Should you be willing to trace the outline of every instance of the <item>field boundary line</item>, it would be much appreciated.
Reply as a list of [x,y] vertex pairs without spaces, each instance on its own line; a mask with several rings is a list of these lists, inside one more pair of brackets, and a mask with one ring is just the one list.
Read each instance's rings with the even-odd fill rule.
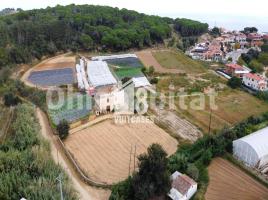
[[85,129],[89,127],[99,123],[106,120],[111,119],[113,119],[113,115],[111,114],[107,114],[109,115],[105,115],[98,117],[95,119],[86,123],[87,124],[83,124],[70,130],[69,133],[72,134],[73,134],[80,131]]
[[104,189],[109,188],[107,189],[111,188],[112,185],[108,184],[95,181],[91,179],[86,175],[84,173],[81,169],[80,167],[74,159],[70,152],[66,149],[64,144],[59,137],[57,137],[60,145],[64,151],[65,154],[69,160],[73,165],[76,171],[82,179],[85,182],[90,185],[97,187],[106,188]]

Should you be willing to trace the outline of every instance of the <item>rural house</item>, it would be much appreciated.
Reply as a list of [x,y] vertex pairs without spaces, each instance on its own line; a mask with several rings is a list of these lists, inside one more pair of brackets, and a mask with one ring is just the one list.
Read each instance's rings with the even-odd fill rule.
[[172,185],[172,187],[168,195],[172,200],[188,200],[196,193],[197,189],[197,183],[192,179],[186,175],[181,173],[177,171],[171,175]]
[[266,91],[267,89],[267,81],[260,75],[255,74],[251,73],[246,73],[248,74],[244,74],[242,82],[243,82],[243,84],[252,89],[258,91]]
[[250,73],[250,70],[244,67],[237,64],[226,64],[225,73],[233,77],[243,78],[243,75],[246,74]]

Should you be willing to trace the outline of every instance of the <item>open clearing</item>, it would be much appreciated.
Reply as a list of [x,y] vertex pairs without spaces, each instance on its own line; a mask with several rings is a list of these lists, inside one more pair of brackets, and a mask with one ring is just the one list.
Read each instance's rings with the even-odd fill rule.
[[206,69],[205,69],[203,65],[196,61],[188,57],[182,53],[177,51],[176,52],[167,50],[165,51],[155,51],[154,50],[153,55],[157,61],[163,67],[169,69],[176,69],[186,73],[192,74],[205,72]]
[[228,161],[221,158],[216,158],[218,159],[213,160],[209,168],[209,177],[210,181],[205,197],[206,200],[264,200],[268,200],[268,189],[255,180]]
[[[258,115],[268,111],[268,104],[245,92],[238,90],[227,89],[224,91],[219,92],[215,100],[215,103],[218,108],[212,111],[211,130],[215,131],[220,130],[225,126],[231,126],[253,115]],[[208,132],[209,121],[210,117],[210,109],[208,105],[208,98],[206,98],[206,102],[207,106],[206,106],[205,110],[200,110],[188,109],[186,110],[178,109],[178,112],[191,122],[201,128],[204,132]]]
[[63,55],[50,59],[46,60],[48,61],[43,62],[35,67],[34,68],[35,71],[48,70],[56,69],[67,68],[73,68],[75,65],[75,56],[72,56]]
[[[175,153],[178,144],[176,140],[159,127],[152,123],[127,124],[117,125],[111,120],[107,120],[70,135],[65,142],[66,147],[71,153],[82,169],[92,180],[110,184],[116,183],[125,179],[129,174],[129,166],[131,173],[134,169],[134,160],[135,144],[136,146],[136,156],[146,152],[147,148],[154,143],[158,143],[163,146],[163,147],[169,155]],[[136,157],[135,167],[137,170],[137,159]]]
[[148,67],[153,66],[156,72],[161,73],[172,73],[174,74],[183,73],[184,71],[177,69],[175,69],[167,68],[161,65],[155,58],[150,50],[147,50],[138,52],[135,53],[142,62],[143,63],[145,67],[150,68]]

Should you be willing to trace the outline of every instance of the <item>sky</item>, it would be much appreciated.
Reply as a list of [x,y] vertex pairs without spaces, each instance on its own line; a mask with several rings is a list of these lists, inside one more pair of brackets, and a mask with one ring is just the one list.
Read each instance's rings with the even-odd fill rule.
[[9,7],[14,8],[20,8],[27,10],[37,8],[45,8],[48,6],[54,6],[58,4],[63,5],[67,5],[72,3],[77,4],[83,4],[106,5],[121,8],[125,8],[148,14],[171,17],[174,18],[181,17],[185,17],[198,20],[209,23],[211,27],[215,25],[224,27],[230,29],[237,29],[239,30],[246,26],[255,26],[259,28],[261,32],[268,32],[268,14],[267,10],[268,4],[268,0],[224,0],[220,1],[212,0],[139,0],[4,0],[6,1],[1,0],[0,9]]

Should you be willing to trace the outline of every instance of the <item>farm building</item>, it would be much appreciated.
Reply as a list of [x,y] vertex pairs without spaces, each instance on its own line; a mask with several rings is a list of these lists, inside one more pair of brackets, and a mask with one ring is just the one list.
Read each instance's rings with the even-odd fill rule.
[[87,64],[87,72],[90,85],[91,85],[96,88],[99,87],[103,86],[114,85],[118,83],[112,74],[106,62],[100,61],[88,61]]
[[242,161],[248,166],[263,170],[268,167],[268,127],[265,128],[243,138],[233,141],[233,153],[235,157]]
[[181,172],[175,171],[171,176],[172,183],[172,187],[168,195],[172,200],[188,200],[196,193],[197,189],[197,183],[192,179],[186,175],[179,173]]
[[148,80],[145,76],[141,76],[143,77],[136,77],[132,78],[132,80],[134,84],[135,88],[146,87],[151,86],[151,85]]

